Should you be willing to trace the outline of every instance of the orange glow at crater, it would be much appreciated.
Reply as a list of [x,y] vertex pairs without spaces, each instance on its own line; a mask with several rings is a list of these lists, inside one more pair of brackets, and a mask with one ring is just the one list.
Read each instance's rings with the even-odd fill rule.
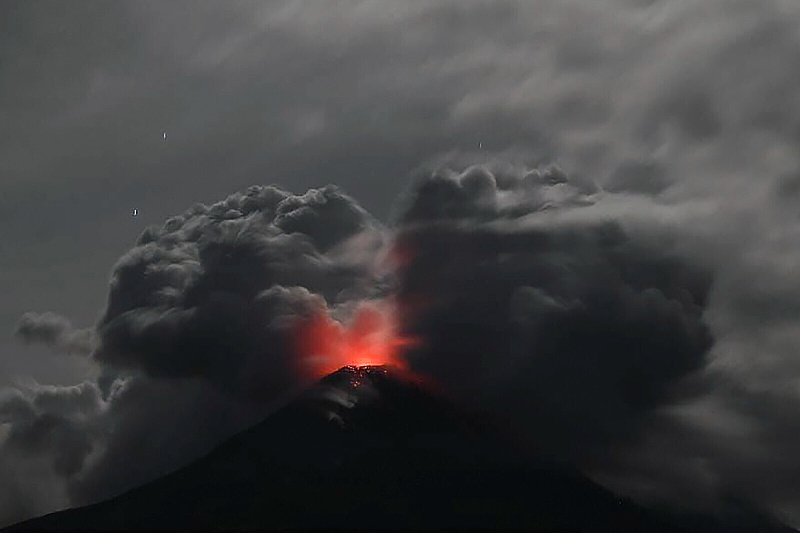
[[356,309],[352,318],[347,324],[343,324],[326,313],[321,313],[298,323],[294,333],[294,338],[297,358],[303,370],[315,376],[321,376],[335,371],[344,366],[390,365],[406,370],[407,366],[403,356],[403,350],[418,344],[417,340],[398,336],[393,305],[386,302],[363,304]]

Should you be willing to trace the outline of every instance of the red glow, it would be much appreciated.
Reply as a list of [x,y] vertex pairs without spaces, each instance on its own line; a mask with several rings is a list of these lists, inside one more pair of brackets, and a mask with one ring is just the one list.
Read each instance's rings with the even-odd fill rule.
[[407,268],[412,263],[414,255],[413,249],[411,245],[398,239],[390,249],[386,259],[387,264],[392,268],[401,270]]
[[315,376],[321,376],[335,371],[344,366],[390,365],[406,370],[407,366],[403,357],[403,350],[417,344],[416,340],[398,336],[393,307],[389,303],[384,302],[379,304],[364,304],[356,310],[351,321],[345,325],[335,320],[327,314],[319,314],[298,324],[295,333],[295,338],[298,360],[304,370]]

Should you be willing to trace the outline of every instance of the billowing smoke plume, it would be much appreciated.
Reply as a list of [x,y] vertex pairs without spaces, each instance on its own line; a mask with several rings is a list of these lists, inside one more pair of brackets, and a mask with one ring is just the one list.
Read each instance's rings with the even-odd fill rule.
[[[41,387],[10,391],[0,398],[4,514],[7,520],[107,497],[185,464],[236,431],[260,419],[322,371],[376,352],[402,353],[409,368],[430,377],[460,399],[509,422],[537,453],[573,463],[631,496],[671,501],[688,487],[711,504],[723,495],[745,496],[776,507],[792,503],[791,472],[798,468],[793,453],[777,462],[751,450],[788,451],[795,440],[793,420],[776,416],[779,401],[794,409],[791,393],[757,388],[773,379],[765,371],[748,380],[720,365],[719,347],[740,346],[729,328],[738,321],[737,306],[757,305],[753,292],[729,290],[733,304],[714,294],[714,286],[732,283],[738,270],[713,262],[711,253],[726,249],[707,238],[715,232],[696,230],[716,215],[706,202],[676,201],[667,194],[670,185],[633,185],[632,178],[620,178],[607,189],[553,167],[532,168],[496,163],[441,168],[418,179],[408,191],[392,229],[384,228],[347,196],[331,186],[296,196],[273,187],[254,187],[210,207],[198,206],[156,228],[149,228],[114,268],[107,306],[95,328],[92,358],[101,366],[100,378],[76,387]],[[58,344],[73,331],[66,321],[53,316],[27,314],[20,323],[19,336]],[[749,488],[757,472],[772,472],[775,482],[761,481],[762,499]]]
[[18,390],[5,390],[0,395],[0,436],[2,443],[0,450],[0,471],[3,475],[3,482],[0,486],[0,515],[5,523],[52,511],[68,503],[67,483],[83,470],[100,437],[98,422],[106,405],[95,383],[87,382],[80,385],[67,387],[34,385]]
[[[487,146],[530,151],[567,169],[455,164],[417,182],[398,214],[395,241],[352,200],[331,188],[297,196],[269,187],[253,188],[208,208],[200,206],[146,233],[115,268],[109,301],[90,344],[102,376],[80,389],[30,387],[0,396],[0,522],[106,496],[178,466],[260,416],[307,377],[290,356],[286,333],[299,318],[345,318],[365,299],[395,296],[404,333],[420,342],[408,351],[408,365],[514,423],[540,450],[581,463],[605,483],[640,498],[707,501],[727,492],[800,517],[800,344],[798,191],[800,186],[798,79],[800,9],[795,1],[566,1],[517,3],[441,2],[390,9],[366,3],[351,11],[279,9],[277,16],[257,16],[246,3],[223,9],[237,13],[254,33],[244,40],[234,23],[194,55],[177,54],[172,65],[228,86],[249,86],[253,70],[274,71],[273,56],[254,44],[271,34],[270,51],[292,42],[281,54],[321,76],[306,101],[296,98],[298,86],[308,87],[304,69],[290,69],[267,95],[288,109],[274,120],[275,128],[295,127],[294,106],[312,105],[323,140],[306,153],[336,158],[347,149],[357,175],[363,161],[407,150],[413,160],[450,148],[479,147],[471,162],[485,163]],[[77,331],[59,317],[33,314],[20,320],[19,337],[68,351]],[[140,18],[159,22],[159,49],[197,51],[201,33],[173,31],[182,14],[156,16]],[[225,127],[204,129],[212,146],[240,128],[245,139],[273,138],[241,126],[254,102],[243,92],[239,112],[219,111],[231,120]],[[400,269],[396,287],[381,272],[383,251],[389,244]],[[197,13],[203,32],[217,25],[220,11]],[[320,56],[339,67],[320,70]],[[146,8],[178,11],[160,2]],[[362,145],[370,135],[383,143]]]
[[301,371],[290,357],[287,334],[294,316],[308,316],[332,306],[363,296],[376,285],[372,257],[359,261],[358,255],[343,253],[336,247],[362,247],[381,240],[379,225],[351,199],[331,186],[296,197],[273,187],[254,187],[209,208],[201,205],[167,221],[162,228],[145,230],[136,247],[120,259],[114,269],[107,307],[98,325],[100,345],[93,357],[116,368],[138,369],[150,376],[173,378],[201,377],[234,395],[249,397],[274,396],[278,390],[297,383]]
[[401,263],[398,300],[405,303],[407,333],[424,341],[409,354],[411,367],[431,375],[464,398],[512,422],[538,452],[572,462],[615,489],[651,503],[689,505],[705,510],[724,509],[726,498],[753,500],[794,522],[800,493],[794,480],[800,469],[797,383],[795,290],[789,288],[794,254],[787,246],[798,243],[794,225],[775,225],[786,216],[781,212],[755,214],[741,206],[724,213],[720,210],[730,198],[680,200],[670,193],[671,186],[644,169],[630,170],[642,180],[619,176],[605,188],[568,176],[555,167],[530,170],[496,164],[451,170],[446,167],[417,181],[399,217],[395,246]]
[[598,461],[611,445],[634,436],[644,415],[670,398],[677,381],[703,367],[712,339],[708,328],[701,320],[711,281],[710,273],[672,243],[677,228],[649,217],[619,216],[613,212],[613,194],[575,185],[556,167],[526,172],[494,173],[474,165],[460,173],[444,170],[418,183],[401,222],[398,245],[407,258],[401,273],[400,301],[417,302],[406,324],[411,334],[424,340],[413,356],[413,366],[461,394],[512,419],[544,452],[585,465]]
[[300,360],[295,349],[297,324],[309,319],[333,321],[328,312],[345,316],[358,308],[357,303],[386,291],[378,252],[384,247],[384,229],[354,201],[331,185],[298,197],[276,188],[256,186],[209,207],[199,205],[159,227],[146,228],[135,246],[114,266],[107,305],[92,335],[73,328],[67,319],[51,313],[25,313],[16,331],[19,337],[74,351],[89,351],[102,370],[98,380],[75,387],[41,387],[7,392],[0,400],[3,429],[0,469],[5,470],[2,521],[10,521],[71,504],[78,504],[104,498],[155,477],[188,462],[234,432],[260,419],[288,394],[313,379],[324,354],[302,353],[317,360]]

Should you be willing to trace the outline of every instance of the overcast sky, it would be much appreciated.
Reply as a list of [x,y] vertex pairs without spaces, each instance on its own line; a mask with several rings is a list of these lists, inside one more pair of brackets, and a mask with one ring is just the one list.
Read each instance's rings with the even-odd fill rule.
[[[800,473],[800,348],[798,292],[800,167],[800,5],[792,0],[580,0],[513,2],[436,2],[38,1],[5,0],[0,6],[0,188],[0,386],[91,384],[115,356],[108,331],[95,358],[61,353],[81,350],[83,329],[110,322],[109,283],[117,260],[138,261],[134,246],[146,226],[157,225],[200,202],[210,205],[252,185],[275,185],[298,195],[313,187],[335,184],[379,222],[426,223],[443,215],[481,219],[475,232],[494,232],[509,213],[498,207],[489,218],[467,182],[517,192],[523,185],[501,186],[503,170],[490,178],[459,175],[472,162],[505,169],[517,179],[534,167],[556,163],[575,189],[557,190],[549,201],[568,210],[564,219],[525,219],[521,231],[549,224],[559,227],[617,221],[636,245],[595,266],[608,275],[584,267],[557,271],[584,281],[597,275],[614,288],[612,268],[635,270],[669,248],[685,281],[693,302],[675,319],[691,332],[676,345],[687,354],[681,365],[660,365],[654,387],[699,370],[703,399],[656,409],[646,401],[631,411],[631,426],[651,428],[626,455],[637,458],[637,473],[596,463],[598,479],[649,495],[641,475],[707,480],[711,487],[735,488],[769,506],[800,518],[800,487],[791,486]],[[36,503],[7,495],[24,493],[24,482],[0,490],[0,518],[7,520],[113,492],[92,473]],[[403,217],[399,199],[414,178],[446,162],[455,170],[450,179],[466,191],[454,201],[422,191]],[[29,315],[28,331],[57,328],[58,343],[27,345],[14,336],[24,312],[54,312],[50,319]],[[546,249],[584,262],[607,241],[575,243],[567,237]],[[572,310],[566,296],[584,304],[596,295],[585,281],[568,294],[542,282],[551,304]],[[412,269],[405,288],[424,287],[445,299],[461,289],[451,278],[419,281]],[[347,201],[329,218],[333,227],[355,220],[373,227],[371,219]],[[302,277],[292,283],[318,293],[363,284],[346,277],[315,289]],[[532,284],[531,275],[499,273],[510,293]],[[208,391],[187,396],[249,417]],[[630,286],[597,297],[625,308]],[[147,361],[140,364],[155,381],[174,372]],[[691,459],[662,446],[680,433]],[[442,315],[419,330],[439,340]],[[446,372],[423,355],[420,366],[446,380]],[[512,205],[529,215],[543,208],[537,201]],[[327,253],[315,230],[302,227],[320,253]],[[648,449],[673,458],[658,466]],[[652,284],[669,300],[673,285]],[[486,402],[504,402],[506,397],[487,391]],[[481,388],[468,380],[452,383],[471,391]],[[468,253],[448,236],[454,254]],[[539,292],[519,297],[542,303]],[[306,296],[269,295],[294,302]],[[541,268],[519,260],[529,274]],[[497,191],[497,206],[510,197]],[[587,415],[610,418],[614,412]]]

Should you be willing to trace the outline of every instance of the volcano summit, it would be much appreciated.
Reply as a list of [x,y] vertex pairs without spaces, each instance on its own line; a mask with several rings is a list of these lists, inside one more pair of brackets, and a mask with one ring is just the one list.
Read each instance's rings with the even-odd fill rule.
[[734,531],[738,530],[783,531],[752,511],[733,517],[676,516],[647,510],[600,487],[570,468],[548,465],[522,454],[492,423],[465,411],[435,391],[435,387],[393,367],[349,367],[331,374],[266,420],[226,441],[197,462],[112,499],[81,508],[62,511],[12,526],[6,531],[70,529],[75,530],[144,529],[261,529],[308,528],[393,529],[446,527],[467,528],[523,528],[527,530],[588,531]]

